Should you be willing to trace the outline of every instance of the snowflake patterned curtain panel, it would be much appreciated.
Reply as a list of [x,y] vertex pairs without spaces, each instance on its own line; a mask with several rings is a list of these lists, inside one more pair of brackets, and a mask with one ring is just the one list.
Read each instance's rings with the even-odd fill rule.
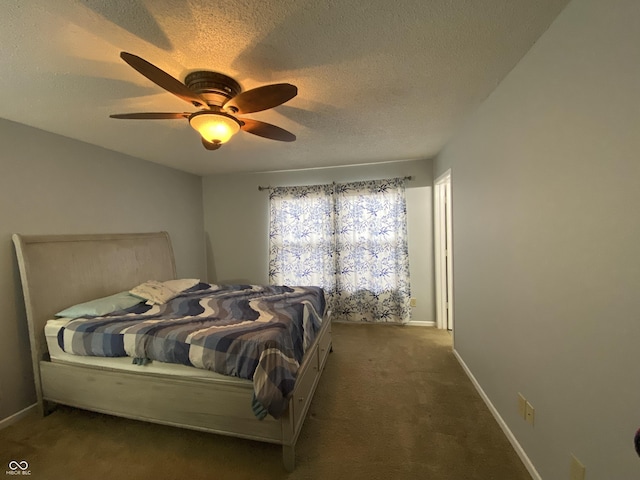
[[405,179],[392,179],[341,184],[273,188],[270,194],[270,239],[269,276],[271,284],[298,285],[314,285],[323,287],[327,295],[327,303],[335,319],[346,321],[407,323],[410,318],[410,290],[406,216]]

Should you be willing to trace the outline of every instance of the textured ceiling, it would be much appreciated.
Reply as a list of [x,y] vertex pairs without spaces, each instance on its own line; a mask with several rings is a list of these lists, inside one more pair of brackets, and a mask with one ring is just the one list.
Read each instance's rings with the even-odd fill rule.
[[[0,5],[0,117],[200,175],[229,172],[266,171],[368,163],[434,157],[456,129],[524,55],[568,2],[563,0],[233,0],[1,0]],[[191,70],[215,70],[235,78],[245,90],[271,83],[287,82],[298,86],[298,96],[280,107],[245,116],[280,126],[298,135],[295,143],[276,142],[241,132],[219,150],[207,152],[185,120],[118,120],[109,118],[110,113],[192,111],[196,109],[156,86],[119,59],[122,50],[142,57],[182,81]]]

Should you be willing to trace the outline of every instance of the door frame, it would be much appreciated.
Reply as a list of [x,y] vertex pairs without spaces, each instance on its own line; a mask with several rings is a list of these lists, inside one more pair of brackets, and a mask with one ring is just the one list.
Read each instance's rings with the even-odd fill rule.
[[448,169],[434,181],[434,241],[436,308],[436,323],[438,328],[454,331],[453,303],[453,249],[452,226],[452,206],[451,169]]

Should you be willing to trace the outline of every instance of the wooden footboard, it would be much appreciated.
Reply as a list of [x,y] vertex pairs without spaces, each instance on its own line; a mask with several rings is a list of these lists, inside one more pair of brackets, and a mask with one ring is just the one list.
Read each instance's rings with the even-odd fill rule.
[[279,422],[270,417],[258,422],[251,409],[252,385],[225,385],[209,379],[183,379],[175,377],[132,373],[50,362],[41,362],[41,371],[44,400],[57,403],[128,418],[241,437],[279,444],[281,435]]

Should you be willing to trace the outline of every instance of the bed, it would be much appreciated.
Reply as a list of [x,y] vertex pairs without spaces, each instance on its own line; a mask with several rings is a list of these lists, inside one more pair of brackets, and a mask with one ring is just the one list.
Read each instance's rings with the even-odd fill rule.
[[114,359],[116,363],[107,363],[107,359],[70,355],[55,346],[45,334],[45,327],[55,314],[66,307],[133,288],[151,279],[162,282],[176,279],[176,267],[169,235],[165,232],[153,233],[124,234],[27,236],[15,234],[13,238],[21,277],[28,323],[38,407],[42,415],[46,415],[58,404],[139,420],[216,433],[282,445],[282,456],[285,469],[291,472],[295,466],[295,445],[331,347],[331,324],[329,316],[325,314],[315,338],[307,345],[283,412],[278,418],[268,415],[262,419],[257,418],[252,406],[255,402],[253,381],[225,375],[193,367],[152,362],[149,368],[138,368],[125,358]]

